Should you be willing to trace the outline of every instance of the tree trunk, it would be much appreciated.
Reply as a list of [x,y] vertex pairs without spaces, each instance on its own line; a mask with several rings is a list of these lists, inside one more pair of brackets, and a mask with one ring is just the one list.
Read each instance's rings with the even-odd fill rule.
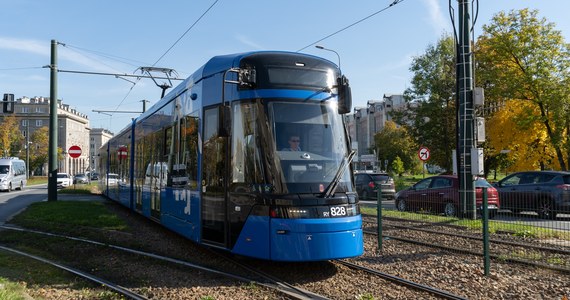
[[552,145],[554,148],[562,171],[567,171],[567,169],[566,164],[564,159],[564,155],[556,138],[555,139],[554,133],[551,127],[548,119],[544,110],[543,104],[539,102],[538,104],[544,121],[543,122],[547,130],[547,133]]

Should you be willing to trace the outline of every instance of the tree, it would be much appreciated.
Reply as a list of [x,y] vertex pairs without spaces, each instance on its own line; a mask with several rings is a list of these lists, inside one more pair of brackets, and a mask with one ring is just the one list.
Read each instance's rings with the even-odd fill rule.
[[399,175],[400,176],[402,175],[405,169],[404,168],[404,164],[398,155],[392,162],[391,166],[394,173]]
[[408,109],[395,112],[391,114],[396,122],[407,128],[416,144],[426,146],[432,150],[430,161],[449,171],[452,167],[452,152],[456,144],[456,125],[455,92],[456,78],[455,74],[456,64],[454,39],[450,36],[444,35],[437,44],[428,46],[424,54],[414,58],[410,69],[413,73],[412,86],[405,91],[404,95],[408,105]]
[[393,121],[387,121],[385,124],[383,129],[374,135],[375,146],[378,152],[378,160],[383,161],[387,160],[393,163],[398,158],[403,164],[403,168],[406,170],[413,170],[416,163],[415,158],[414,151],[417,147],[412,138],[404,127],[398,127]]
[[526,101],[509,100],[505,102],[505,107],[493,115],[489,120],[492,125],[487,132],[489,137],[488,142],[491,146],[489,150],[490,156],[495,156],[500,154],[504,150],[510,150],[505,156],[510,163],[508,171],[532,170],[540,168],[543,169],[547,166],[552,167],[557,166],[556,154],[549,141],[548,137],[540,120],[540,114],[537,107]]
[[31,144],[29,146],[29,162],[30,164],[29,169],[33,171],[43,166],[48,160],[49,133],[48,127],[45,126],[34,131],[34,132],[30,137]]
[[0,148],[2,151],[1,155],[6,156],[10,156],[18,152],[21,148],[21,143],[22,135],[19,130],[18,126],[18,122],[14,114],[11,114],[4,117],[0,124],[0,128],[3,128],[0,131]]
[[[501,12],[494,16],[490,25],[483,26],[483,35],[478,39],[476,48],[477,72],[477,79],[480,85],[484,85],[487,100],[493,102],[503,102],[510,99],[521,103],[509,102],[509,106],[520,108],[509,117],[517,119],[512,124],[512,130],[521,131],[527,138],[524,142],[520,142],[520,137],[510,132],[508,136],[491,137],[491,143],[502,142],[509,150],[518,152],[521,147],[542,148],[538,160],[552,167],[568,170],[568,159],[570,155],[570,142],[568,137],[570,126],[570,53],[569,45],[565,43],[561,33],[554,29],[554,24],[538,17],[538,11],[524,9],[507,13]],[[555,160],[551,163],[547,161],[552,152]],[[530,127],[537,132],[531,134],[527,131]],[[491,145],[497,150],[503,145]],[[493,122],[491,128],[498,127]],[[538,135],[543,131],[544,137]]]

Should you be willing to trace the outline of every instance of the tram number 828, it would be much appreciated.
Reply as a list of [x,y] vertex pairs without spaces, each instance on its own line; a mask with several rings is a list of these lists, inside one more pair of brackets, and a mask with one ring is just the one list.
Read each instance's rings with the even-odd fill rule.
[[337,217],[346,216],[347,214],[346,207],[342,206],[332,206],[334,207],[330,207],[330,213],[331,217]]

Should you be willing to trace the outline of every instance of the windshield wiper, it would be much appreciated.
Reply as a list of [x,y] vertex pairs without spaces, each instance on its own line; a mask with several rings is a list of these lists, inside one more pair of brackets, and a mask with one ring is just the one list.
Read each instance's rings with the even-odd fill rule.
[[328,198],[332,196],[335,192],[339,182],[346,169],[346,168],[352,161],[356,153],[354,150],[349,153],[348,157],[344,157],[333,179],[333,180],[328,186],[322,194],[324,198]]

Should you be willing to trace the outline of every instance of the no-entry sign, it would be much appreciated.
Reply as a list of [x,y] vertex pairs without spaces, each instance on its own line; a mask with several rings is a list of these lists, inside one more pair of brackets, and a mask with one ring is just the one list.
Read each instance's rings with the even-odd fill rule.
[[128,150],[126,146],[120,146],[118,150],[118,155],[119,159],[126,159],[128,154]]
[[68,150],[68,154],[73,158],[77,158],[81,155],[82,151],[80,147],[76,145],[72,145]]

